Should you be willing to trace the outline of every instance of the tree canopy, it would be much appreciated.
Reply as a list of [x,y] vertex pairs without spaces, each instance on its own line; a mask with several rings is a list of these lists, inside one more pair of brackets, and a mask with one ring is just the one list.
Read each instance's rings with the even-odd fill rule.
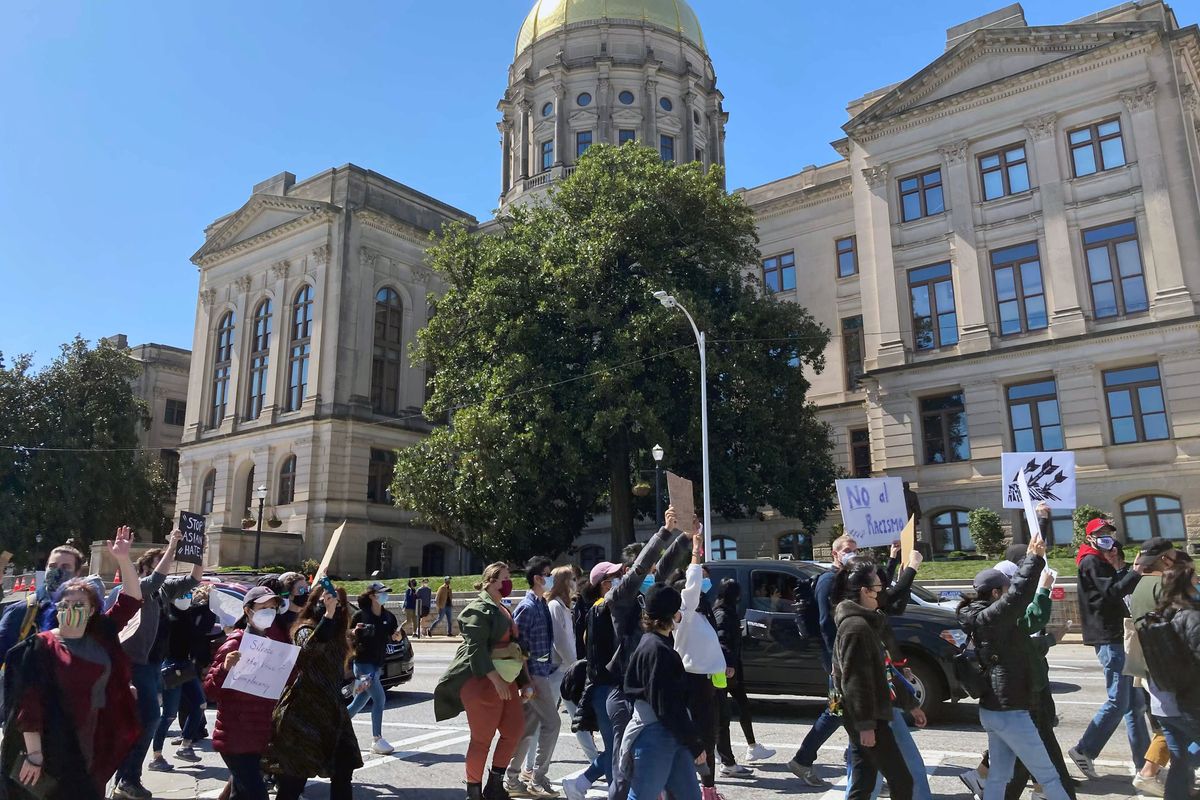
[[654,467],[648,451],[657,442],[667,451],[662,466],[701,483],[701,440],[698,355],[692,331],[682,313],[665,309],[650,295],[664,289],[688,309],[707,336],[712,499],[714,515],[741,518],[768,505],[810,527],[822,520],[833,503],[832,482],[837,475],[827,429],[805,397],[809,386],[803,367],[820,370],[829,335],[801,306],[772,298],[745,271],[759,260],[753,215],[738,197],[725,192],[719,168],[667,164],[648,147],[595,145],[586,152],[573,175],[552,190],[546,203],[508,209],[482,234],[457,225],[447,229],[430,250],[431,264],[449,284],[414,353],[437,370],[425,416],[453,420],[399,455],[393,487],[397,505],[413,510],[430,526],[487,559],[563,552],[593,518],[612,512],[611,558],[631,538],[636,514],[653,514],[654,498],[637,499],[630,493],[642,470]]
[[155,535],[165,528],[162,505],[170,490],[156,460],[138,450],[138,429],[149,423],[146,405],[134,395],[131,381],[139,374],[140,366],[121,351],[103,344],[93,348],[78,338],[62,347],[61,355],[42,371],[34,371],[29,356],[18,356],[8,364],[0,353],[0,529],[0,545],[16,554],[18,562],[30,564],[56,545],[72,539],[85,551],[93,540],[111,537],[114,528],[125,523]]

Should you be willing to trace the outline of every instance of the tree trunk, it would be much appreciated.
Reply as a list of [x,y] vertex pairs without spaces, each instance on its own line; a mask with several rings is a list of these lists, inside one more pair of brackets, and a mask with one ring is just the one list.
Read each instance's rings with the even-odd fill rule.
[[610,471],[610,499],[611,529],[610,560],[620,562],[622,549],[634,540],[633,531],[633,505],[630,481],[629,452],[628,433],[623,427],[610,439],[608,447],[608,456]]

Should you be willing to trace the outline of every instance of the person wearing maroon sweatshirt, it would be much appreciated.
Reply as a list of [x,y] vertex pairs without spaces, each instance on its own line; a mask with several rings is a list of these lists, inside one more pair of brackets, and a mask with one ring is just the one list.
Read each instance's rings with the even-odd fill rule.
[[223,689],[227,674],[240,659],[239,647],[246,632],[281,642],[290,642],[289,632],[277,619],[282,599],[267,587],[257,586],[248,591],[244,600],[245,630],[234,630],[218,650],[204,681],[205,696],[219,704],[212,741],[214,748],[221,756],[231,773],[230,800],[269,800],[260,762],[272,735],[272,717],[277,701],[234,690]]

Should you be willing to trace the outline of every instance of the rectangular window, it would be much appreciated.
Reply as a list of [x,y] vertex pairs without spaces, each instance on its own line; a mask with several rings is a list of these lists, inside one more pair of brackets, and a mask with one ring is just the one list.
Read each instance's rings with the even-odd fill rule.
[[858,272],[858,265],[856,235],[835,240],[835,251],[837,262],[837,273],[839,278],[850,277]]
[[937,464],[969,460],[971,456],[963,392],[959,392],[920,399],[920,404],[925,464]]
[[851,457],[851,470],[854,478],[870,478],[872,469],[869,432],[868,428],[850,429]]
[[180,459],[179,453],[174,450],[164,449],[160,451],[160,462],[163,476],[172,490],[177,489]]
[[984,200],[990,200],[1009,195],[1021,193],[1029,190],[1030,186],[1025,146],[1021,144],[979,156],[978,160],[980,173],[982,195]]
[[674,137],[666,135],[660,135],[660,155],[663,161],[675,161],[675,141]]
[[696,148],[694,152],[694,161],[702,164],[704,159],[704,151],[700,148]]
[[992,251],[990,255],[996,298],[1000,333],[1003,337],[1048,328],[1048,318],[1037,243],[1033,242]]
[[392,504],[392,496],[390,490],[396,462],[396,456],[394,451],[371,448],[368,477],[367,498],[370,503],[383,504]]
[[1013,436],[1014,452],[1035,452],[1060,450],[1065,449],[1054,378],[1040,381],[1009,386],[1006,391],[1008,410]]
[[576,133],[576,158],[578,159],[592,144],[592,131],[580,131]]
[[899,179],[899,188],[902,214],[901,219],[905,222],[942,213],[945,209],[940,168],[920,174]]
[[910,270],[908,277],[912,307],[914,339],[914,347],[918,350],[930,350],[956,344],[958,340],[957,321],[951,267],[948,261],[940,264]]
[[1088,230],[1082,233],[1095,319],[1114,317],[1146,312],[1149,305],[1135,221],[1129,220]]
[[1067,132],[1075,178],[1123,166],[1126,162],[1119,119],[1111,119]]
[[782,255],[764,259],[762,263],[764,286],[772,293],[794,290],[796,286],[795,267],[795,260],[793,251]]
[[864,350],[863,319],[861,315],[841,319],[841,327],[846,387],[846,391],[855,391],[859,389],[861,384],[861,378],[864,372]]
[[636,139],[636,131],[631,129],[620,129],[618,135],[618,144],[623,145],[629,142],[634,142]]
[[186,401],[182,400],[167,399],[165,403],[164,424],[174,426],[181,426],[185,424],[186,410]]
[[1103,372],[1103,379],[1113,443],[1118,444],[1162,440],[1170,437],[1159,370],[1156,364]]
[[550,170],[554,163],[554,144],[553,140],[548,140],[541,143],[541,165],[542,171]]

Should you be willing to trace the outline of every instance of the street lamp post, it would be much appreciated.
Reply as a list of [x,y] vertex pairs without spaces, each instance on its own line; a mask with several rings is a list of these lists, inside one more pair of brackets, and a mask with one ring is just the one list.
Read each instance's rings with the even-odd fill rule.
[[699,330],[692,316],[672,295],[662,290],[653,292],[653,296],[667,309],[678,309],[685,315],[694,333],[699,351],[700,369],[700,390],[702,437],[702,474],[704,514],[704,545],[706,557],[711,558],[711,540],[712,536],[708,430],[707,419],[707,391],[706,348],[704,332]]
[[660,445],[656,444],[651,451],[655,464],[656,479],[655,484],[656,510],[656,520],[659,525],[663,524],[661,483],[661,475],[662,477],[661,463],[664,456],[664,450]]
[[254,492],[254,497],[258,502],[258,509],[255,541],[254,562],[253,566],[256,571],[260,567],[260,560],[261,536],[265,500],[267,495],[267,489],[265,484],[256,488]]

